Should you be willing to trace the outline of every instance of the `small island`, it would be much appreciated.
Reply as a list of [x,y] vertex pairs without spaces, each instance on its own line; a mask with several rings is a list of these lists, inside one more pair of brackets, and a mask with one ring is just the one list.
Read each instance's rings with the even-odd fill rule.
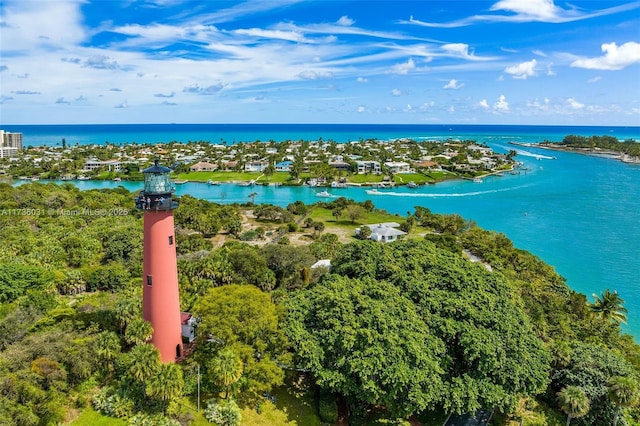
[[578,153],[606,158],[616,159],[625,163],[636,164],[640,164],[640,143],[633,140],[620,141],[616,138],[611,136],[588,136],[590,137],[572,135],[568,135],[560,142],[555,142],[545,141],[538,143],[521,143],[511,142],[511,144],[523,146]]

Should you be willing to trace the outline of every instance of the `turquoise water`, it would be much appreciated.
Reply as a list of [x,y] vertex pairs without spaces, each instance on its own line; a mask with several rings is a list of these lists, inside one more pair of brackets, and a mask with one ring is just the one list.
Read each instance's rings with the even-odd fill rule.
[[[360,201],[371,199],[378,208],[403,215],[420,205],[439,213],[457,213],[468,219],[474,220],[483,228],[505,233],[517,247],[528,250],[556,268],[571,288],[590,296],[606,289],[617,290],[625,300],[628,311],[628,323],[623,329],[638,340],[640,334],[640,166],[625,164],[614,160],[531,148],[519,148],[518,161],[523,161],[528,170],[525,174],[486,178],[481,184],[468,181],[449,182],[413,189],[382,190],[382,195],[369,195],[361,188],[330,189],[331,193]],[[275,134],[289,134],[285,139],[333,139],[337,141],[357,140],[360,130],[365,138],[390,139],[396,137],[408,137],[477,139],[502,152],[512,148],[507,141],[535,142],[542,140],[560,140],[566,134],[598,135],[611,134],[619,138],[640,140],[640,128],[576,128],[497,126],[457,126],[450,131],[448,126],[357,126],[336,130],[328,126],[324,135],[316,134],[323,129],[293,127],[287,133],[286,129],[266,128],[263,137],[255,138],[256,128],[244,133],[238,129],[232,129],[236,136],[228,141],[277,139]],[[257,192],[255,203],[271,203],[284,206],[296,200],[311,203],[327,199],[317,197],[312,187],[245,187],[229,184],[214,186],[192,183],[177,186],[177,195],[188,194],[215,202],[248,202],[250,193]],[[131,190],[139,190],[142,183],[74,181],[80,188],[85,189],[122,185]],[[536,160],[532,155],[556,155],[556,160]],[[101,136],[87,133],[85,137],[94,140]],[[76,126],[61,126],[72,132]],[[49,140],[66,133],[47,136]]]
[[504,141],[515,140],[523,142],[536,142],[544,140],[561,140],[566,134],[585,135],[612,135],[621,140],[631,139],[640,140],[640,127],[567,126],[463,125],[410,125],[282,124],[164,124],[106,125],[20,125],[0,124],[0,129],[10,132],[23,132],[24,146],[60,145],[63,138],[68,145],[82,144],[106,144],[143,143],[205,141],[213,143],[227,143],[263,141],[306,140],[333,140],[337,142],[347,142],[370,138],[384,140],[406,137],[419,139],[445,140],[449,138],[481,140],[485,138]]

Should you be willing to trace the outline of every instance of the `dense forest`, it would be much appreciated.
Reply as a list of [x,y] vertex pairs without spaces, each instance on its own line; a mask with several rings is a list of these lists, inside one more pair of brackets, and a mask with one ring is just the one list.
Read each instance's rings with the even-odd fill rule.
[[[339,412],[347,412],[349,424],[373,424],[373,415],[387,419],[384,424],[442,424],[442,414],[472,412],[480,408],[494,411],[492,424],[554,425],[568,420],[575,425],[639,425],[640,347],[619,329],[626,316],[622,296],[604,286],[594,303],[570,289],[553,268],[526,251],[517,249],[505,235],[486,231],[456,215],[437,215],[420,206],[401,220],[403,229],[424,228],[424,234],[387,244],[355,239],[345,244],[308,216],[310,209],[359,212],[351,218],[354,224],[376,209],[371,202],[358,203],[342,198],[308,207],[298,201],[288,206],[220,205],[183,195],[175,212],[181,308],[199,317],[198,336],[186,359],[178,364],[161,364],[157,351],[148,341],[153,331],[141,315],[142,213],[133,208],[133,194],[123,189],[80,191],[75,186],[33,183],[17,186],[0,184],[0,425],[54,425],[73,420],[73,414],[88,408],[133,425],[186,425],[199,421],[193,409],[199,376],[205,419],[219,425],[241,424],[240,408],[261,412],[270,404],[271,392],[303,377],[312,384],[314,405],[322,422],[335,424]],[[286,233],[299,231],[303,222],[311,239],[308,245],[289,245]],[[331,268],[310,268],[318,259],[331,259]],[[227,237],[223,245],[212,244],[221,233]],[[247,229],[247,213],[258,227]]]

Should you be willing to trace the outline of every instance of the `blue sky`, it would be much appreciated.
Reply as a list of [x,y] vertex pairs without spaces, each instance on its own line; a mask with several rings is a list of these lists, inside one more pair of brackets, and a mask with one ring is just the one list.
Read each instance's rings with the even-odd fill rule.
[[517,124],[640,125],[640,1],[589,1],[517,0],[481,1],[308,1],[286,0],[256,1],[192,1],[170,0],[124,1],[0,0],[0,124],[148,123],[302,123]]

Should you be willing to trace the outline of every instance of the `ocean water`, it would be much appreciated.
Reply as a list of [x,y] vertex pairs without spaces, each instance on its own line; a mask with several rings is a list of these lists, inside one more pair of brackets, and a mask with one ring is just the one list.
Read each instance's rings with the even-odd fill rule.
[[[615,160],[532,148],[516,147],[527,170],[519,175],[485,178],[482,183],[455,181],[413,189],[399,188],[381,191],[379,195],[368,195],[363,188],[329,189],[332,194],[362,201],[369,199],[379,208],[405,216],[417,206],[424,206],[437,213],[456,213],[475,221],[483,228],[504,233],[514,242],[515,246],[529,251],[554,267],[566,279],[569,286],[589,297],[606,289],[618,290],[628,310],[628,323],[622,329],[640,341],[640,165],[625,164]],[[332,139],[340,143],[370,138],[383,140],[406,137],[440,140],[451,139],[472,139],[486,143],[496,151],[505,152],[514,148],[508,141],[535,142],[545,140],[560,141],[566,134],[589,135],[613,135],[622,140],[640,140],[640,127],[478,126],[400,126],[240,125],[157,125],[113,126],[113,133],[109,133],[110,126],[3,126],[5,131],[23,131],[25,145],[54,145],[64,137],[68,143],[143,142],[206,140],[217,143],[223,140],[229,143],[260,140]],[[250,193],[257,192],[255,203],[271,203],[284,206],[296,200],[312,203],[324,199],[316,196],[317,189],[306,187],[246,187],[230,184],[214,186],[196,183],[177,185],[177,195],[187,194],[220,203],[248,202]],[[141,189],[141,183],[75,181],[83,189],[122,185],[131,190]],[[537,160],[535,156],[552,156],[558,158]]]
[[621,140],[633,139],[640,140],[640,127],[550,126],[442,125],[357,125],[337,124],[333,125],[319,124],[159,124],[109,125],[16,125],[0,124],[0,129],[10,132],[22,132],[24,146],[60,145],[63,138],[68,145],[141,143],[205,141],[216,143],[224,142],[231,144],[239,142],[299,140],[333,140],[341,143],[366,139],[388,140],[406,137],[434,140],[459,139],[483,140],[487,138],[506,141],[535,142],[546,140],[558,141],[568,134],[589,136],[594,135],[612,135]]

